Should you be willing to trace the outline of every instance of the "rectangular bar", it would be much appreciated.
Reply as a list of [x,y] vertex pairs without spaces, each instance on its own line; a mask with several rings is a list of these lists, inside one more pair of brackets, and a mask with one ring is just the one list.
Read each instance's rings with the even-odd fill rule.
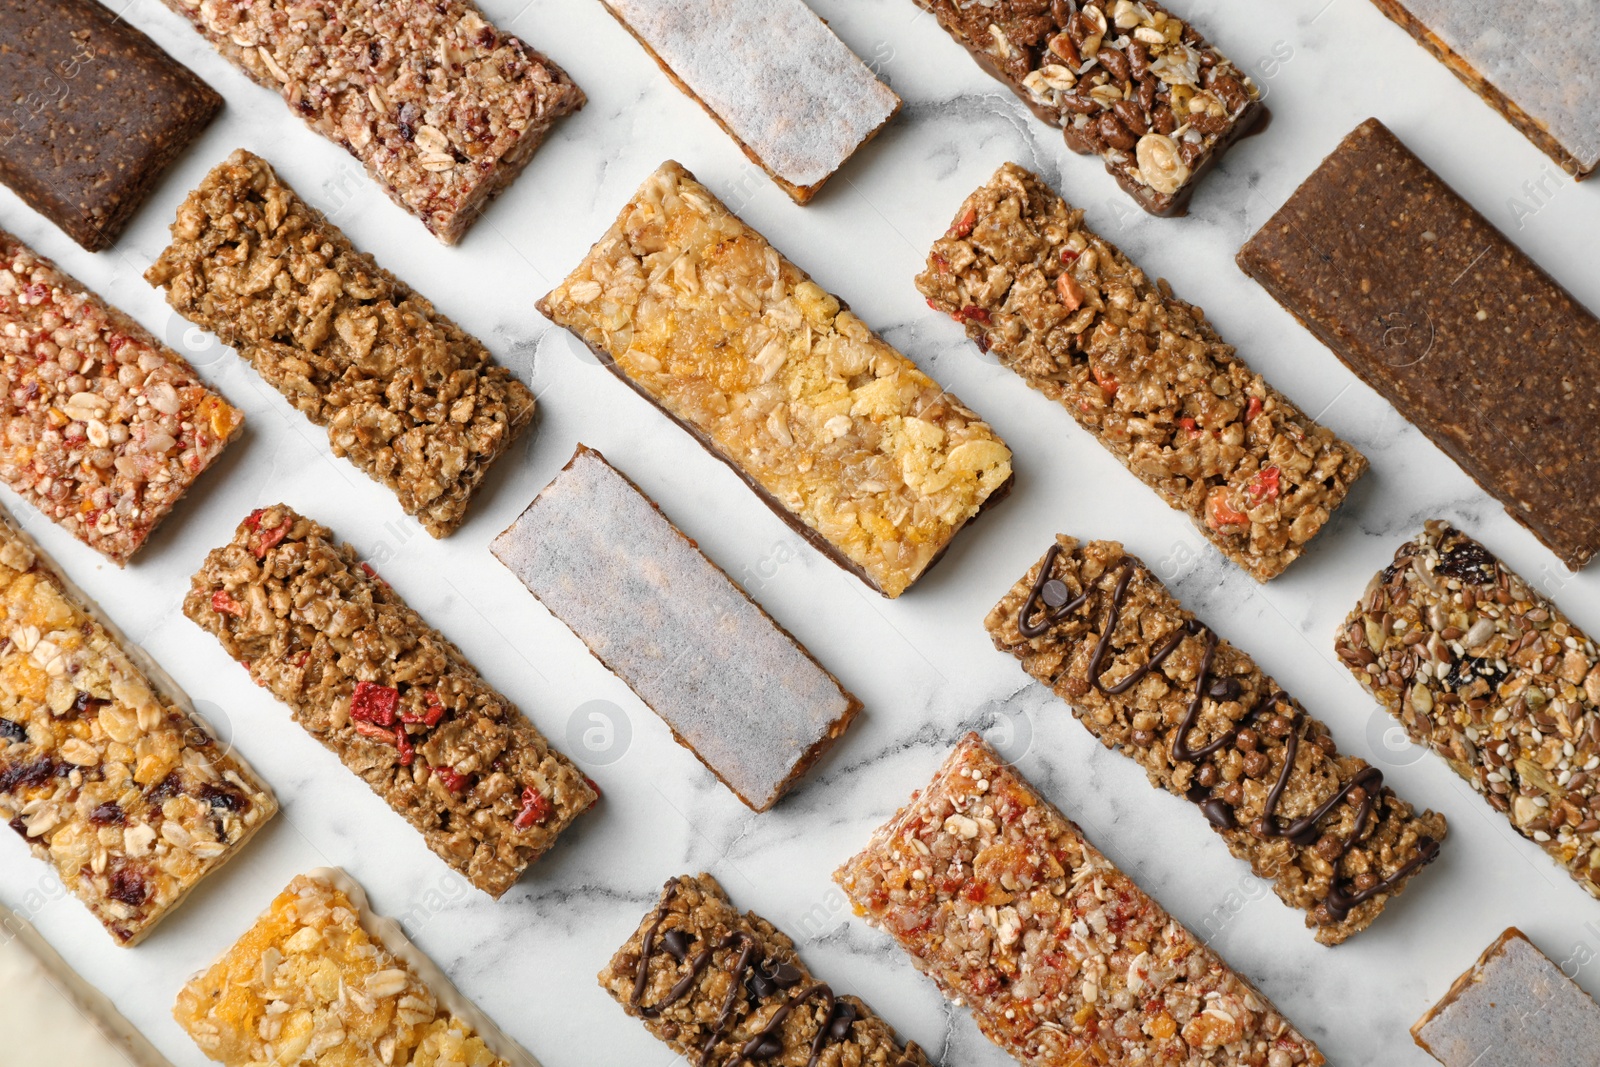
[[498,899],[598,796],[591,783],[566,757],[555,751],[515,705],[487,684],[461,652],[406,604],[348,545],[335,541],[331,531],[280,504],[253,512],[237,527],[232,541],[208,554],[182,606],[187,617],[215,636],[256,682],[288,705],[295,720],[421,833],[429,848],[475,885]]
[[980,347],[1063,407],[1110,452],[1173,508],[1188,515],[1203,535],[1260,582],[1275,577],[1296,560],[1367,468],[1366,457],[1305,414],[1246,365],[1218,335],[1200,309],[1175,297],[1165,280],[1151,280],[1116,247],[1084,226],[1084,211],[1072,208],[1035,174],[1008,162],[963,203],[950,230],[934,244],[917,286],[933,307],[954,317]]
[[1324,1064],[1324,1056],[1253,985],[1199,940],[1084,838],[1083,833],[974,733],[962,739],[928,785],[874,834],[866,847],[833,876],[867,921],[889,933],[950,1000],[968,1005],[981,1032],[1005,1052],[1031,1067],[1130,1066],[1140,1064],[1227,1065],[1257,1063],[1281,1067]]
[[649,178],[570,277],[538,303],[541,312],[585,341],[604,365],[736,472],[775,513],[818,550],[887,597],[897,597],[934,564],[964,524],[1010,490],[1012,454],[989,426],[889,345],[731,212],[678,163],[668,161]]
[[485,346],[354,245],[338,228],[297,196],[261,158],[241,149],[212,171],[180,206],[169,246],[145,274],[176,311],[230,345],[312,422],[327,429],[332,450],[395,493],[403,507],[435,537],[447,536],[463,521],[472,496],[491,467],[533,417],[536,399],[528,388],[494,360]]
[[1391,403],[1571,568],[1582,567],[1600,548],[1600,523],[1593,504],[1600,496],[1600,360],[1600,322],[1373,118],[1349,135],[1238,254],[1238,264],[1358,375]]
[[675,738],[752,810],[765,811],[778,801],[842,734],[863,706],[812,655],[673,525],[656,504],[597,452],[581,445],[564,469],[490,546],[492,552],[555,616],[572,628],[600,662],[619,676],[667,723]]

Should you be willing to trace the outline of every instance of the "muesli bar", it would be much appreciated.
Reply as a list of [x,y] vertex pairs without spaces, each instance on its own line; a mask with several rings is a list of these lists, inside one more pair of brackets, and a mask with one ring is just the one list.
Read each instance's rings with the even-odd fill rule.
[[144,275],[177,312],[229,344],[313,423],[326,428],[333,451],[394,492],[403,507],[435,537],[448,536],[463,520],[472,496],[490,467],[534,416],[535,397],[474,338],[353,244],[340,230],[293,192],[262,158],[240,149],[206,177],[179,208],[170,245]]
[[1011,482],[1011,453],[990,427],[871,330],[728,209],[680,165],[669,161],[651,175],[575,271],[537,305],[546,316],[577,334],[610,370],[732,468],[776,513],[818,550],[887,597],[897,597],[933,565],[967,521],[1008,492]]
[[1008,162],[963,203],[949,231],[935,243],[916,284],[932,306],[963,324],[969,337],[1039,391],[1062,405],[1096,439],[1172,507],[1188,515],[1202,534],[1260,582],[1270,580],[1295,561],[1368,467],[1363,454],[1306,415],[1256,373],[1219,336],[1200,309],[1175,297],[1165,280],[1152,280],[1117,248],[1084,226],[1084,218],[1033,173]]
[[1255,987],[1200,941],[1083,837],[1082,832],[975,734],[966,735],[926,787],[874,834],[866,847],[833,875],[866,921],[888,933],[950,1000],[968,1005],[981,1032],[1017,1061],[1037,1067],[1080,1067],[1086,1065],[1184,1064],[1188,1067],[1296,1067],[1327,1062],[1312,1041],[1297,1031]]
[[295,720],[421,833],[430,848],[474,885],[497,898],[599,797],[592,785],[507,698],[489,686],[458,649],[407,605],[348,545],[335,541],[331,531],[280,504],[253,512],[240,523],[231,542],[208,554],[182,606],[187,617],[214,635],[255,681],[288,705]]
[[996,648],[1015,655],[1029,674],[1048,685],[1101,742],[1139,762],[1153,784],[1195,804],[1235,857],[1247,861],[1256,875],[1271,882],[1283,903],[1303,911],[1319,942],[1333,946],[1366,928],[1422,867],[1434,859],[1447,830],[1445,818],[1428,810],[1418,814],[1386,785],[1381,771],[1356,757],[1340,754],[1325,724],[1314,718],[1244,653],[1186,611],[1144,564],[1115,541],[1086,542],[1059,535],[1046,554],[991,611],[985,622]]
[[598,977],[601,985],[632,1016],[642,1020],[651,1033],[696,1064],[764,1063],[811,1067],[823,1064],[869,1067],[930,1067],[926,1054],[914,1043],[900,1043],[892,1029],[859,998],[835,992],[827,983],[816,980],[798,957],[792,940],[758,915],[736,911],[720,885],[708,874],[675,877],[665,883],[660,901]]

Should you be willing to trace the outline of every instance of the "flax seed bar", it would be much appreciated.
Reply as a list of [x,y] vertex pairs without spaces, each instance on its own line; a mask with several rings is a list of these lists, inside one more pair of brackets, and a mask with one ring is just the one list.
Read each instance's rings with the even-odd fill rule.
[[596,451],[580,445],[573,458],[512,525],[491,544],[491,551],[548,609],[571,628],[605,666],[619,675],[670,727],[675,737],[752,810],[766,811],[833,745],[862,707],[817,660],[673,525],[656,504]]
[[189,0],[162,0],[169,8],[187,17],[212,45],[258,84],[275,91],[314,130],[350,151],[391,199],[418,218],[445,244],[455,244],[488,205],[525,167],[555,122],[582,107],[586,97],[561,68],[518,38],[495,28],[468,0],[257,0],[244,4]]
[[816,980],[798,957],[791,939],[754,913],[739,913],[710,874],[671,878],[662,889],[660,902],[599,975],[600,984],[631,1016],[642,1019],[651,1033],[697,1064],[761,1063],[784,1067],[847,1065],[863,1067],[930,1067],[927,1057],[915,1043],[900,1044],[891,1028],[858,998],[837,993],[826,983]]
[[1247,656],[1185,610],[1143,563],[1114,541],[1087,542],[1059,535],[1046,554],[991,611],[985,622],[996,648],[1015,655],[1029,674],[1048,685],[1103,744],[1137,760],[1152,783],[1197,805],[1233,855],[1248,862],[1256,875],[1270,881],[1285,904],[1302,910],[1319,943],[1334,945],[1366,928],[1420,868],[1434,859],[1447,828],[1442,815],[1416,812],[1384,784],[1382,772],[1357,757],[1339,754],[1327,727],[1307,713]]
[[202,880],[234,855],[278,811],[274,796],[240,757],[222,748],[170,679],[108,624],[5,513],[0,510],[0,815],[38,858],[50,864],[68,890],[80,898],[120,945],[137,944]]
[[1600,525],[1594,505],[1600,492],[1600,363],[1600,322],[1373,118],[1351,133],[1237,255],[1239,264],[1353,371],[1371,385],[1572,568],[1582,567],[1600,548]]
[[598,800],[591,783],[547,741],[509,700],[489,686],[455,646],[425,622],[347,545],[335,541],[330,530],[281,505],[253,511],[237,528],[232,542],[208,554],[183,604],[185,615],[215,636],[255,681],[288,705],[295,720],[420,832],[430,848],[475,885],[498,899],[569,824]]
[[430,302],[354,247],[342,232],[280,181],[266,161],[240,149],[207,176],[182,204],[172,228],[172,243],[146,273],[176,311],[237,349],[265,379],[313,422],[327,429],[332,450],[393,491],[403,507],[437,538],[455,530],[488,469],[532,418],[536,402],[531,391],[496,362],[480,342],[433,308]]
[[889,933],[950,1000],[968,1005],[981,1032],[1008,1054],[1031,1067],[1162,1065],[1166,1067],[1290,1067],[1325,1064],[1324,1056],[1256,990],[1088,842],[1079,830],[977,736],[968,733],[927,786],[873,835],[866,848],[833,875],[867,921]]
[[734,470],[772,509],[813,546],[887,597],[897,597],[933,565],[963,525],[1010,490],[1012,454],[992,430],[733,214],[678,164],[669,161],[651,176],[576,270],[538,304],[543,314],[577,334],[608,368]]

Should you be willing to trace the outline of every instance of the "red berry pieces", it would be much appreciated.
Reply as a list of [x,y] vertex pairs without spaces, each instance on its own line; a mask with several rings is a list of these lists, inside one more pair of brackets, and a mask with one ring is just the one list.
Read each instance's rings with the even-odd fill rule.
[[461,792],[468,786],[470,779],[468,775],[464,775],[447,766],[433,768],[433,773],[447,789],[453,792]]
[[947,237],[963,238],[969,235],[974,229],[977,219],[977,214],[975,206],[969,206],[962,215],[951,227],[947,232]]
[[1276,500],[1280,494],[1280,468],[1273,466],[1261,470],[1246,484],[1246,492],[1253,504],[1258,504],[1265,500]]
[[521,798],[522,808],[513,821],[514,828],[525,830],[547,818],[551,811],[550,803],[539,791],[531,787],[526,787]]
[[356,685],[351,698],[350,713],[352,719],[387,727],[394,726],[399,695],[397,689],[360,680]]
[[224,589],[218,589],[212,594],[211,603],[212,609],[220,614],[235,616],[243,616],[245,607],[235,598]]

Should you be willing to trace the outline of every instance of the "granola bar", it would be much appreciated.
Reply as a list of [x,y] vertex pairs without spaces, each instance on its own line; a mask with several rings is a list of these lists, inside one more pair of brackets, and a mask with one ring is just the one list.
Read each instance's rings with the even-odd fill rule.
[[933,565],[963,525],[1010,490],[1011,453],[989,426],[889,345],[731,212],[681,166],[669,161],[651,176],[576,270],[538,304],[545,316],[576,333],[608,368],[734,470],[772,509],[813,546],[888,598],[897,597]]
[[234,855],[278,811],[274,796],[240,757],[222,748],[173,682],[109,624],[4,512],[0,510],[0,817],[90,910],[120,945],[135,945],[201,881]]
[[169,246],[144,275],[180,314],[239,350],[261,376],[313,422],[327,429],[332,450],[393,491],[401,503],[435,538],[447,535],[462,523],[471,498],[490,467],[534,416],[535,397],[474,338],[352,244],[344,234],[285,185],[263,159],[240,149],[210,173],[180,206]]
[[760,1063],[783,1067],[930,1067],[926,1054],[914,1043],[901,1044],[890,1027],[858,998],[837,993],[826,983],[815,980],[797,955],[792,940],[755,913],[739,913],[710,874],[668,879],[658,904],[600,974],[599,983],[632,1016],[642,1019],[650,1032],[696,1064]]
[[1072,208],[1035,174],[1008,162],[963,203],[949,231],[935,243],[916,284],[932,306],[961,322],[971,338],[1039,391],[1063,405],[1095,438],[1172,507],[1188,515],[1203,535],[1260,582],[1274,578],[1298,557],[1368,467],[1364,455],[1307,416],[1248,367],[1217,334],[1200,309],[1175,297],[1165,280],[1151,280],[1119,250],[1083,225],[1084,211]]
[[1084,838],[1082,832],[974,734],[967,734],[926,787],[874,834],[866,847],[833,875],[867,921],[889,933],[950,1000],[968,1005],[981,1032],[1007,1053],[1029,1066],[1293,1067],[1325,1064],[1324,1056],[1246,978],[1235,972]]
[[488,23],[470,0],[255,0],[249,3],[219,3],[208,0],[162,0],[169,8],[186,17],[215,48],[257,83],[276,92],[314,130],[350,151],[391,199],[418,218],[445,244],[455,244],[497,194],[521,172],[556,121],[582,107],[587,98],[562,69],[523,41]]
[[1196,804],[1236,857],[1242,859],[1290,906],[1302,910],[1319,943],[1335,945],[1367,927],[1419,869],[1435,858],[1447,828],[1443,816],[1427,811],[1417,814],[1384,783],[1382,772],[1356,757],[1340,754],[1326,726],[1308,713],[1242,652],[1186,611],[1142,562],[1114,541],[1087,542],[1059,535],[1043,558],[1002,599],[985,620],[996,648],[1015,655],[1029,674],[1047,684],[1102,743],[1138,761],[1153,784]]
[[863,706],[815,658],[673,525],[656,504],[597,452],[580,444],[571,461],[490,548],[550,611],[572,628],[604,665],[619,675],[670,727],[675,737],[752,810],[765,811],[778,801],[842,734]]

